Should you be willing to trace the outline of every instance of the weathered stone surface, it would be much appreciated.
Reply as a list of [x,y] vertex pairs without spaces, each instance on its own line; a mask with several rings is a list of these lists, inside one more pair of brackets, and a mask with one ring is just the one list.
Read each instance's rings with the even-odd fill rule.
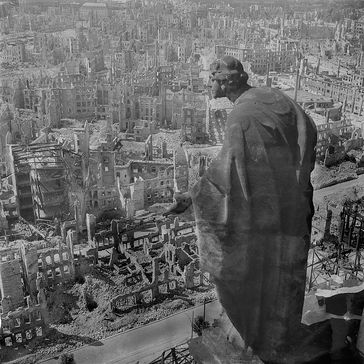
[[244,349],[234,344],[230,341],[228,339],[225,332],[219,327],[203,330],[202,336],[192,339],[188,343],[190,352],[194,359],[199,364],[232,364],[230,363],[239,364],[263,364],[258,358],[248,354]]

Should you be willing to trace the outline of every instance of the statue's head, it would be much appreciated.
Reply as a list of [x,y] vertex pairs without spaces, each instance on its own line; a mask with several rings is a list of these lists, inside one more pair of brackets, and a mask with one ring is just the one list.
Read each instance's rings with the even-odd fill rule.
[[224,56],[224,57],[213,62],[210,67],[210,71],[211,73],[210,77],[212,84],[212,94],[213,98],[228,97],[232,93],[236,93],[245,86],[247,85],[248,75],[245,71],[240,61],[235,58],[231,56]]

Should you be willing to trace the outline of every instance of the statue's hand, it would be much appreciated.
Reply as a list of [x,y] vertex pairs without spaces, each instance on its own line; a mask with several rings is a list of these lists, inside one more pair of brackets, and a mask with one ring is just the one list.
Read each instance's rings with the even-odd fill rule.
[[186,193],[175,193],[174,196],[174,202],[172,206],[163,214],[163,216],[167,216],[171,214],[180,214],[184,212],[192,205],[192,201],[191,197],[188,192],[184,192]]

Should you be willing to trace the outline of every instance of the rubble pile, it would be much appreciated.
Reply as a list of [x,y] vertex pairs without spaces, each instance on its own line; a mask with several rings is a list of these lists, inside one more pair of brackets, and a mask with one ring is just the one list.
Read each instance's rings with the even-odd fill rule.
[[354,179],[358,177],[356,169],[356,164],[352,162],[348,161],[342,163],[339,165],[328,168],[320,164],[316,163],[315,168],[311,175],[311,181],[314,188],[316,190],[332,185]]

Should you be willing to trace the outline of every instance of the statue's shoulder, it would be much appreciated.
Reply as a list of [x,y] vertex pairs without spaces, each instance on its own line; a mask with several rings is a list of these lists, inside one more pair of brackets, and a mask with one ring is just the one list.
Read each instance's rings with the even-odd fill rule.
[[293,100],[281,91],[277,89],[265,87],[261,87],[259,88],[252,88],[245,92],[236,100],[235,105],[236,109],[243,113],[247,111],[250,113],[258,112],[273,113],[282,115],[288,113],[292,110],[293,106]]

